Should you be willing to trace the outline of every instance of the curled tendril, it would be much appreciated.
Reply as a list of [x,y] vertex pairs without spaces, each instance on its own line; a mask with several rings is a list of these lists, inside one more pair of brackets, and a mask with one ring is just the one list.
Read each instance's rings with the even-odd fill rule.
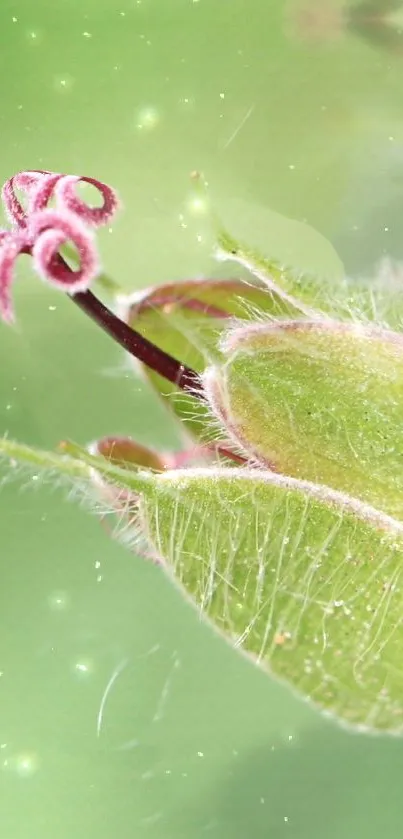
[[[30,220],[29,231],[33,241],[32,254],[36,271],[44,280],[55,287],[67,290],[70,294],[85,290],[99,271],[99,265],[96,247],[91,233],[81,221],[79,217],[67,211],[61,211],[50,209],[46,209],[34,214]],[[80,268],[74,272],[59,256],[60,247],[68,241],[74,242],[80,261]]]
[[[5,183],[1,192],[4,207],[11,226],[10,230],[0,230],[0,316],[7,321],[13,321],[14,317],[11,296],[14,264],[20,253],[32,254],[35,269],[41,278],[50,284],[72,295],[87,290],[100,269],[96,247],[90,228],[108,223],[120,205],[113,189],[94,178],[59,174],[43,170],[28,170],[16,174]],[[78,183],[86,183],[96,188],[103,200],[100,207],[90,207],[75,193]],[[68,242],[75,247],[79,260],[79,269],[72,270],[60,254],[60,248]],[[17,194],[17,190],[23,194],[23,204]],[[52,200],[55,206],[48,206]]]
[[[98,226],[108,223],[118,208],[118,201],[116,193],[108,186],[95,179],[88,177],[80,177],[66,175],[57,182],[55,189],[56,197],[61,206],[77,215],[88,224],[94,226]],[[95,187],[101,195],[103,200],[102,206],[93,208],[90,207],[79,198],[75,192],[75,187],[80,182],[86,183]]]
[[0,242],[0,312],[2,319],[9,323],[15,322],[10,290],[13,278],[13,271],[15,262],[18,256],[25,250],[27,242],[26,238],[23,234],[17,233],[14,234],[2,231]]
[[54,195],[56,187],[62,176],[58,174],[46,173],[39,179],[33,182],[30,188],[27,190],[28,194],[28,213],[31,215],[46,208],[47,208],[49,202]]

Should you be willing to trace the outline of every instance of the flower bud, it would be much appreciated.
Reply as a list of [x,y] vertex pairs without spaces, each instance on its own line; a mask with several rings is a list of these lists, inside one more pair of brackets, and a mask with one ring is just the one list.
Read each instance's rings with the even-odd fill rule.
[[[119,300],[119,314],[132,328],[190,368],[201,374],[210,363],[221,360],[220,337],[230,324],[239,320],[248,321],[257,317],[277,317],[289,313],[289,306],[280,295],[259,285],[246,283],[240,280],[194,280],[168,284],[143,291]],[[178,418],[184,421],[185,429],[206,442],[217,437],[216,429],[210,430],[210,413],[205,404],[182,392],[172,383],[145,365],[141,365],[141,370],[156,390],[167,402]]]
[[353,495],[398,518],[403,518],[403,338],[400,334],[370,326],[324,320],[320,321],[286,321],[269,324],[252,324],[236,329],[225,338],[222,347],[226,360],[223,365],[211,367],[204,376],[205,393],[214,412],[220,419],[229,435],[260,463],[284,474],[326,485]]

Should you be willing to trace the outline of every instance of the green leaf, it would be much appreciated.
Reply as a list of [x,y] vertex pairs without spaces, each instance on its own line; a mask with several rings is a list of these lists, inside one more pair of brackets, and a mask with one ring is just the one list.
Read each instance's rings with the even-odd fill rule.
[[[222,358],[219,348],[219,339],[233,317],[248,321],[263,314],[270,317],[293,316],[299,313],[278,295],[262,287],[237,280],[197,280],[171,284],[156,288],[121,302],[120,313],[125,321],[147,338],[188,366],[199,372],[203,372],[207,365]],[[205,405],[189,395],[179,392],[176,387],[157,374],[144,367],[144,373],[160,395],[166,399],[170,407],[184,424],[186,429],[204,442],[216,438],[216,429],[209,434],[209,412]]]
[[403,550],[403,524],[353,499],[331,490],[268,472],[235,468],[178,470],[161,473],[135,472],[92,454],[71,443],[65,443],[65,454],[44,453],[5,439],[0,440],[0,453],[13,465],[17,459],[30,465],[36,475],[39,469],[68,476],[75,483],[95,484],[94,474],[132,494],[136,501],[136,515],[132,522],[143,538],[152,557],[162,560],[180,589],[203,615],[235,648],[248,654],[254,661],[319,708],[355,728],[403,733],[403,672],[400,665],[403,636],[403,588],[401,581]]
[[237,197],[225,195],[215,201],[216,212],[224,223],[217,222],[218,229],[224,228],[232,239],[244,244],[253,262],[254,253],[260,262],[259,254],[267,256],[269,265],[286,266],[293,266],[295,270],[291,273],[294,279],[298,276],[310,278],[316,289],[331,287],[336,288],[345,275],[343,263],[333,246],[320,232],[304,222],[282,215],[264,204],[243,200]]
[[[238,239],[221,227],[217,234],[218,249],[216,255],[219,261],[234,262],[245,269],[258,281],[276,294],[295,309],[296,315],[315,318],[325,314],[345,321],[370,320],[393,329],[402,327],[403,319],[403,308],[399,268],[386,258],[381,264],[379,273],[372,278],[364,279],[350,278],[345,275],[343,266],[330,244],[323,240],[328,246],[329,252],[325,261],[328,265],[328,271],[318,272],[308,271],[300,266],[307,260],[296,261],[292,264],[264,255],[271,248],[266,240],[263,246],[255,244],[257,236],[246,239]],[[313,255],[318,249],[318,241],[315,249],[315,235],[321,240],[320,234],[315,234],[312,243]],[[254,242],[253,247],[245,242]],[[311,236],[306,237],[308,243]]]
[[269,290],[283,298],[285,303],[294,308],[299,315],[306,315],[311,317],[317,314],[314,304],[318,301],[320,282],[297,271],[288,266],[283,265],[274,259],[265,257],[261,252],[240,241],[236,240],[230,233],[223,229],[217,235],[218,250],[215,255],[219,261],[233,261],[245,268],[256,280],[265,285]]
[[234,201],[230,221],[228,209],[225,215],[226,226],[217,228],[217,258],[221,261],[231,261],[243,266],[257,279],[294,306],[299,313],[312,317],[317,314],[317,310],[335,313],[346,309],[346,303],[351,293],[351,283],[346,281],[343,264],[331,244],[318,232],[305,223],[286,218],[265,207],[244,207],[243,213]]
[[354,500],[327,489],[269,473],[241,469],[201,470],[169,472],[149,482],[140,501],[139,520],[153,550],[162,558],[175,581],[198,609],[236,648],[244,652],[315,705],[353,727],[403,733],[403,672],[400,661],[403,644],[403,525]]
[[263,463],[285,474],[325,484],[359,498],[401,519],[403,512],[403,335],[368,327],[323,320],[315,322],[292,321],[274,324],[250,325],[230,333],[226,343],[227,360],[224,366],[210,369],[205,376],[205,386],[213,408],[228,429],[247,451]]
[[0,459],[6,462],[9,470],[17,469],[18,464],[26,465],[36,478],[41,472],[66,478],[78,485],[92,486],[94,471],[113,486],[135,493],[141,492],[145,487],[152,474],[147,472],[130,470],[127,465],[118,465],[111,460],[99,455],[93,454],[73,443],[67,442],[61,444],[61,453],[41,450],[19,443],[3,437],[0,441]]
[[0,458],[6,460],[10,469],[15,469],[19,463],[24,464],[34,472],[50,471],[65,476],[74,480],[88,480],[89,472],[87,466],[75,458],[67,454],[61,454],[41,450],[16,442],[5,437],[0,438]]

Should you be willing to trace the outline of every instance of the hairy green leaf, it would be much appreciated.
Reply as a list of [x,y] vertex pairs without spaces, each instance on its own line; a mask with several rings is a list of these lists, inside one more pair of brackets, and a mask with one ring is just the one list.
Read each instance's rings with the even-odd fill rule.
[[139,520],[153,550],[164,560],[172,576],[202,614],[238,649],[243,651],[321,709],[358,728],[403,733],[403,672],[400,661],[403,642],[403,525],[365,505],[330,490],[274,474],[235,469],[211,472],[207,470],[185,470],[158,475],[148,484],[140,501]]

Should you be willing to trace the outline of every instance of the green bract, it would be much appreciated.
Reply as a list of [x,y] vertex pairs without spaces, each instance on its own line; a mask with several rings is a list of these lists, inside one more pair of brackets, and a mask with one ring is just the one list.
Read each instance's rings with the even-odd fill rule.
[[226,420],[234,437],[261,462],[282,473],[319,482],[362,499],[393,515],[401,516],[403,512],[403,335],[371,327],[328,320],[295,321],[245,326],[229,335],[223,348],[228,360],[222,367],[210,368],[205,375],[206,388],[217,414]]

